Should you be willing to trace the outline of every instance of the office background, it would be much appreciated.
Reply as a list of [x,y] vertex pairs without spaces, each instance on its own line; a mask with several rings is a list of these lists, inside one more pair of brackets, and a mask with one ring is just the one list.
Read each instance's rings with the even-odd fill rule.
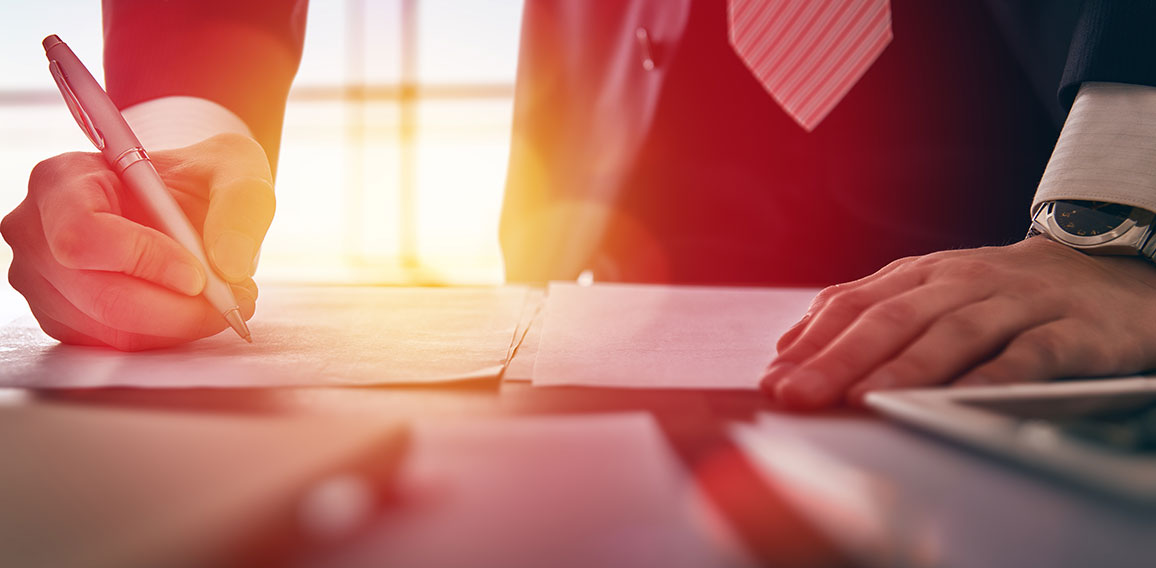
[[[289,98],[277,186],[278,212],[264,245],[258,278],[263,281],[360,282],[399,284],[459,284],[500,282],[502,275],[497,226],[506,169],[521,9],[521,0],[312,0],[310,7],[306,46],[299,74]],[[65,108],[47,70],[40,42],[45,35],[58,33],[97,74],[101,72],[100,0],[57,0],[50,5],[0,0],[0,151],[0,208],[6,214],[24,198],[29,170],[40,160],[65,151],[93,151]],[[12,254],[5,244],[0,258],[6,268]]]

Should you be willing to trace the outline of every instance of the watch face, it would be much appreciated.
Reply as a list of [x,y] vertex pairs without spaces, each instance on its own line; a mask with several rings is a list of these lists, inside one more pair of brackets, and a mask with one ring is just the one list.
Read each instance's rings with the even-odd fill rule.
[[1056,201],[1053,210],[1053,216],[1058,226],[1068,233],[1077,236],[1088,237],[1101,235],[1109,232],[1118,227],[1128,219],[1133,210],[1131,206],[1113,203],[1090,201]]

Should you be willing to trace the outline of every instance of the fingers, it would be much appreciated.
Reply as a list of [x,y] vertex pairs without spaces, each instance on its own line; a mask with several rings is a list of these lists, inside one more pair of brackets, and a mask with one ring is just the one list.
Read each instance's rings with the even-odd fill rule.
[[187,295],[199,295],[205,284],[204,269],[196,258],[172,239],[156,230],[128,220],[120,215],[120,205],[115,185],[121,183],[100,164],[94,163],[94,157],[86,155],[69,155],[41,163],[30,179],[30,197],[39,212],[39,219],[25,219],[23,223],[38,226],[55,261],[69,268],[119,272],[152,282]]
[[848,390],[847,399],[850,404],[859,405],[867,392],[884,389],[929,386],[947,383],[984,361],[988,360],[1018,334],[1054,320],[1058,317],[1058,313],[1033,309],[1025,302],[1004,296],[998,296],[960,308],[937,319],[930,327],[899,354],[876,369]]
[[162,164],[172,164],[165,172],[167,180],[171,179],[175,189],[207,198],[209,204],[203,220],[203,237],[209,259],[216,271],[230,283],[242,282],[253,275],[260,246],[271,223],[275,209],[275,200],[268,160],[259,144],[248,138],[236,135],[221,135],[184,149],[161,155],[158,159]]
[[[69,298],[45,279],[14,264],[10,277],[13,284],[27,298],[42,329],[51,336],[65,343],[85,345],[103,345],[126,351],[134,351],[172,346],[220,332],[226,325],[223,318],[201,298],[186,298],[122,275],[94,272],[89,275],[111,281],[103,286],[81,280],[80,289],[91,288],[104,291],[94,293],[95,301],[90,297]],[[233,288],[246,320],[252,316],[255,306],[256,286],[251,281]],[[143,286],[161,294],[161,302],[151,295],[140,295]],[[102,319],[90,316],[91,311],[107,312],[114,317]],[[158,309],[167,316],[137,318],[137,314],[152,314]],[[123,289],[115,290],[126,283]],[[111,298],[132,298],[118,300]]]
[[79,311],[44,278],[14,266],[10,274],[10,279],[14,287],[28,299],[32,311],[42,329],[50,336],[64,343],[78,345],[111,347],[124,351],[132,351],[171,346],[188,340],[172,337],[166,338],[150,337],[123,331],[101,325]]
[[42,220],[48,245],[54,259],[65,267],[75,269],[117,272],[155,283],[188,296],[195,296],[201,293],[205,285],[206,277],[200,262],[190,253],[167,235],[113,214],[75,211],[63,212],[42,209]]
[[[226,328],[225,320],[199,295],[205,284],[205,267],[190,253],[167,236],[145,225],[150,219],[97,154],[67,154],[41,162],[30,175],[28,197],[0,223],[0,231],[14,252],[9,274],[11,284],[24,295],[45,332],[64,342],[89,345],[109,345],[126,351],[174,345],[214,334]],[[259,242],[268,226],[273,207],[268,165],[259,146],[241,137],[221,137],[191,151],[195,159],[175,152],[162,167],[167,182],[173,180],[178,198],[191,205],[210,201],[200,194],[218,193],[217,214],[226,228],[252,236]],[[234,291],[246,320],[255,310],[256,289],[248,268],[234,278]]]
[[[15,254],[10,269],[10,283],[26,297],[36,313],[60,325],[55,327],[42,321],[42,327],[55,338],[72,343],[90,344],[79,336],[63,331],[60,326],[119,349],[134,350],[175,344],[215,334],[226,327],[223,318],[200,296],[192,297],[177,293],[128,275],[111,272],[72,269],[56,261],[44,240],[18,238],[22,233],[8,227],[13,223],[6,221],[6,237],[13,235]],[[250,279],[233,288],[246,318],[251,317],[255,307],[256,287]]]
[[833,341],[820,351],[799,364],[796,369],[784,377],[768,377],[762,388],[772,390],[775,397],[786,405],[797,408],[812,408],[830,405],[841,400],[848,387],[862,378],[864,374],[893,357],[943,315],[964,305],[982,299],[987,293],[986,288],[956,283],[923,286],[877,302],[866,309]]
[[763,380],[764,389],[773,389],[776,382],[796,366],[823,349],[852,323],[862,312],[880,299],[898,295],[919,285],[923,277],[915,271],[897,271],[888,278],[877,279],[857,286],[841,285],[830,287],[820,292],[804,320],[787,333],[798,335],[789,345],[779,351],[779,355],[772,363]]
[[43,310],[36,308],[32,308],[31,310],[42,330],[51,337],[63,343],[75,345],[107,347],[109,344],[83,334],[68,326],[48,316]]
[[776,352],[780,355],[792,345],[809,325],[815,309],[813,306],[802,318],[783,334],[776,343]]
[[910,261],[910,257],[894,261],[872,274],[854,281],[827,287],[818,294],[809,307],[807,313],[780,338],[775,346],[777,351],[780,355],[795,342],[809,326],[813,319],[813,315],[824,310],[827,304],[836,296],[863,287],[880,279],[901,267]]

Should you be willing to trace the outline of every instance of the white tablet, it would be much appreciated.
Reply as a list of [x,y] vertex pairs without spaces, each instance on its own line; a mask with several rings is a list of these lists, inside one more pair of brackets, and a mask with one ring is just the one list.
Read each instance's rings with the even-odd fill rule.
[[1096,491],[1122,498],[1132,503],[1156,506],[1156,378],[1135,377],[1127,378],[965,388],[918,389],[874,392],[867,395],[866,404],[879,412],[905,423],[1079,483]]

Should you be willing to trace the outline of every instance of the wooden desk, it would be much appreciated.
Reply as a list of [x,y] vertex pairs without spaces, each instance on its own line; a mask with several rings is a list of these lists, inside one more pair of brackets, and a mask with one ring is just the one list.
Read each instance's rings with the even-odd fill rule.
[[[765,475],[735,443],[731,430],[772,409],[755,393],[538,389],[523,383],[492,383],[472,387],[157,391],[125,389],[43,392],[38,399],[94,405],[190,412],[332,415],[375,421],[406,420],[414,425],[414,441],[399,481],[399,499],[356,540],[336,549],[311,552],[298,560],[305,565],[492,566],[830,566],[867,564],[909,566],[1150,566],[1156,556],[1156,514],[1130,511],[1028,472],[861,414],[839,413],[810,416],[771,414],[778,440],[810,453],[806,461],[796,451],[781,458],[805,466],[806,484]],[[873,512],[840,480],[850,473],[868,479],[886,495]],[[647,472],[613,471],[614,460],[627,451],[647,453]],[[867,560],[843,546],[848,540],[868,543],[874,557]],[[637,433],[651,424],[655,443],[639,446]]]

